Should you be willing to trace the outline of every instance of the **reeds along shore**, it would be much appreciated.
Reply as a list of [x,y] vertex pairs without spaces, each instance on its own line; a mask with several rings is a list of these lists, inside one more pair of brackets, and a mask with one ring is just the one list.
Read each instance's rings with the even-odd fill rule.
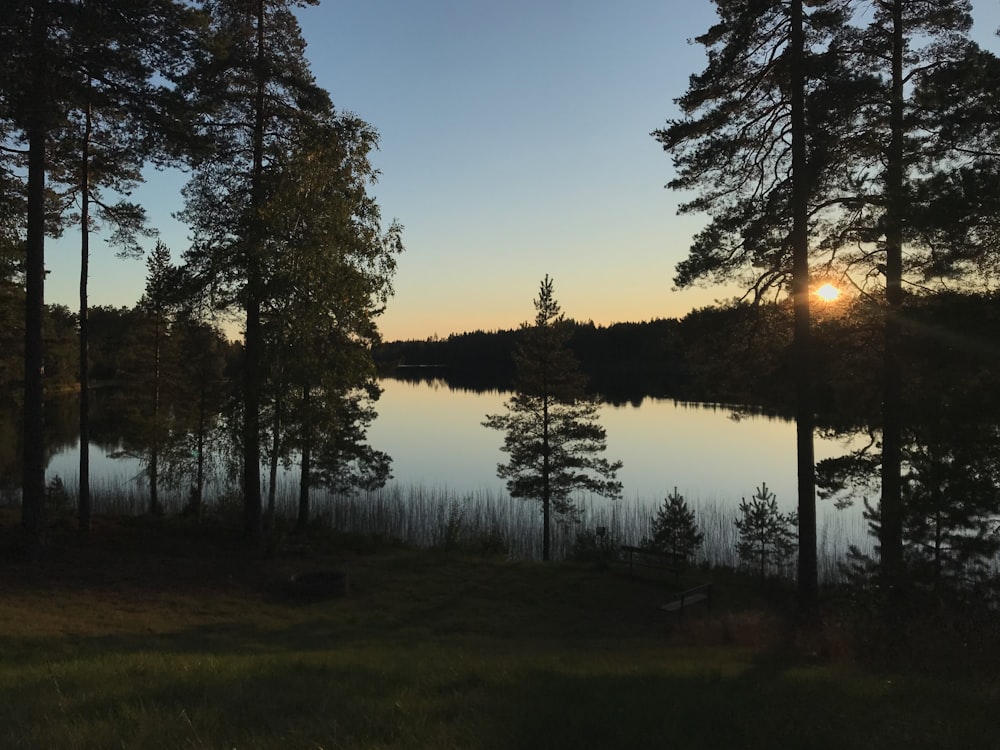
[[[504,555],[517,559],[541,559],[541,516],[537,503],[509,497],[506,493],[487,490],[461,494],[444,487],[406,486],[393,483],[371,492],[335,493],[320,489],[314,490],[311,498],[314,527],[391,540],[426,548],[435,547]],[[623,544],[636,545],[649,536],[651,520],[661,501],[634,498],[611,502],[599,497],[578,498],[579,520],[554,523],[552,545],[553,559],[571,558],[579,533],[605,529],[598,542],[609,550]],[[739,563],[736,551],[736,503],[695,499],[690,502],[705,540],[692,561],[693,566],[736,567]],[[852,545],[871,556],[874,543],[859,512],[845,512],[821,514],[818,549],[821,578],[828,583],[841,579],[840,566]],[[121,484],[97,484],[91,488],[94,513],[110,515],[141,515],[149,510],[145,483],[134,481]],[[214,492],[205,500],[204,518],[238,518],[242,508],[239,497],[231,492]],[[50,483],[50,515],[71,514],[76,505],[77,489],[74,479]],[[276,495],[277,526],[293,523],[298,505],[297,493],[288,488]],[[163,503],[165,514],[181,514],[187,501],[181,493],[164,493]],[[794,559],[783,573],[794,575]]]

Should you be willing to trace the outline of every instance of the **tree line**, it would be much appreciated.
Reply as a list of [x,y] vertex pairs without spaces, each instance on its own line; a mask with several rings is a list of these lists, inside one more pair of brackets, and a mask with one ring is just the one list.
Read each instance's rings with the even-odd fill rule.
[[[567,346],[579,361],[588,382],[588,390],[599,393],[604,399],[616,403],[652,396],[673,395],[685,379],[682,356],[684,331],[680,320],[664,319],[634,323],[621,323],[605,326],[565,319],[562,324],[568,332]],[[514,352],[524,333],[523,328],[492,331],[477,331],[452,334],[445,338],[385,342],[376,349],[375,357],[381,371],[397,377],[442,376],[454,387],[476,390],[505,390],[511,387],[515,372]]]
[[[302,456],[302,519],[307,519],[308,487],[315,482],[374,482],[387,475],[387,457],[364,446],[364,432],[378,394],[369,350],[379,339],[376,320],[390,294],[396,254],[402,250],[400,225],[384,224],[370,189],[377,175],[368,158],[379,140],[375,129],[354,114],[338,111],[310,71],[293,1],[284,0],[203,0],[14,0],[0,32],[7,59],[0,74],[0,307],[21,332],[22,524],[33,544],[42,544],[45,530],[45,390],[55,384],[45,367],[57,350],[45,327],[54,317],[44,298],[45,238],[74,230],[80,238],[80,305],[76,316],[81,445],[89,441],[91,346],[100,347],[99,313],[92,318],[87,296],[92,234],[98,230],[123,255],[147,255],[149,274],[140,307],[144,322],[151,324],[154,425],[159,418],[159,383],[166,384],[167,345],[197,331],[215,341],[224,315],[238,322],[242,330],[237,409],[233,413],[241,459],[245,534],[259,539],[264,518],[260,476],[262,456]],[[175,267],[168,247],[145,248],[156,234],[141,206],[128,199],[147,165],[182,167],[189,171],[180,218],[190,227],[191,241]],[[90,523],[88,451],[80,451],[79,525],[85,531]],[[157,427],[150,464],[156,475]],[[155,480],[151,485],[151,506],[157,507]]]
[[[794,417],[793,312],[789,301],[735,301],[696,309],[682,317],[603,326],[566,319],[567,345],[587,377],[587,389],[613,405],[638,404],[647,397],[758,407],[790,418]],[[959,387],[967,391],[968,398],[983,404],[983,414],[992,414],[988,392],[965,388],[965,384],[989,377],[1000,353],[994,336],[1000,313],[1000,298],[994,293],[928,292],[909,293],[900,312],[903,358],[912,363],[911,400],[918,403],[947,388]],[[880,414],[880,307],[876,300],[857,295],[817,307],[812,325],[814,371],[811,398],[819,425],[824,429],[852,429],[877,424]],[[479,391],[512,389],[514,372],[513,355],[523,329],[456,333],[446,338],[384,342],[374,352],[381,371],[392,378],[443,378],[451,387]]]

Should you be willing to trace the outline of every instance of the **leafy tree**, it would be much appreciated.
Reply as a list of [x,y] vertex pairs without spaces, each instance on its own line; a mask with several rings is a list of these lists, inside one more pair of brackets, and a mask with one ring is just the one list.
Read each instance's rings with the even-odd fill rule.
[[[995,379],[997,355],[993,340],[1000,312],[994,295],[940,294],[908,295],[902,309],[901,357],[909,365],[903,393],[905,402],[922,405],[906,419],[901,437],[903,552],[908,584],[925,583],[937,588],[964,588],[991,561],[997,539],[991,526],[1000,511],[996,472],[998,464],[997,403],[992,385]],[[818,464],[823,493],[842,505],[864,497],[865,515],[875,536],[881,541],[881,504],[868,501],[879,496],[879,480],[882,457],[875,429],[855,453]],[[869,331],[860,342],[866,358],[844,365],[837,356],[837,380],[856,379],[861,372],[873,374],[854,387],[850,402],[869,405],[848,418],[877,424],[880,407],[878,369],[881,310],[874,310],[868,325]],[[849,349],[838,342],[833,345],[838,353]]]
[[372,404],[381,392],[376,384],[372,349],[379,341],[376,320],[391,294],[396,254],[402,251],[401,227],[394,221],[383,234],[379,208],[368,191],[376,175],[368,158],[378,139],[370,125],[351,115],[331,116],[301,129],[296,145],[284,156],[274,158],[265,173],[269,259],[266,271],[266,297],[262,306],[266,370],[272,406],[272,493],[279,455],[287,461],[293,447],[301,460],[298,527],[303,531],[308,523],[310,486],[326,480],[340,489],[354,480],[369,488],[383,484],[388,475],[389,457],[364,445],[365,432],[375,414]]
[[23,374],[20,370],[22,361],[23,331],[23,312],[24,304],[19,242],[13,231],[11,236],[0,236],[0,406],[10,405],[14,400],[13,391],[15,384],[19,384]]
[[652,538],[643,541],[645,546],[675,555],[680,555],[688,558],[696,552],[703,542],[704,534],[699,529],[695,520],[695,511],[689,508],[683,496],[680,495],[675,487],[672,494],[667,496],[652,521]]
[[175,416],[175,429],[164,446],[163,477],[172,486],[189,488],[186,512],[200,520],[203,510],[204,488],[210,471],[214,472],[219,463],[220,445],[224,436],[219,417],[228,386],[224,377],[226,342],[221,332],[211,320],[211,315],[196,301],[187,299],[176,314],[171,330],[179,360],[177,369],[179,380],[173,396],[172,412]]
[[[950,424],[942,431],[942,423],[926,426],[919,442],[906,441],[904,456],[907,469],[904,475],[904,543],[909,565],[919,579],[927,580],[937,589],[948,583],[954,588],[963,588],[976,577],[982,579],[1000,547],[996,531],[996,520],[1000,505],[997,488],[1000,476],[997,460],[1000,447],[995,427],[964,422],[960,425]],[[961,435],[946,434],[956,428],[961,429]]]
[[735,521],[738,536],[737,551],[741,560],[758,569],[761,583],[765,578],[767,571],[781,568],[796,549],[795,528],[798,524],[796,513],[784,514],[779,511],[774,494],[767,489],[766,484],[762,484],[748,502],[742,497],[739,509],[740,516]]
[[331,107],[327,93],[316,85],[304,56],[305,43],[292,9],[297,4],[286,0],[256,0],[250,4],[236,0],[214,0],[206,4],[210,17],[204,35],[205,56],[196,64],[184,88],[191,105],[202,113],[197,130],[214,144],[212,152],[198,161],[193,177],[184,190],[185,208],[181,215],[193,229],[193,244],[185,258],[195,275],[214,287],[220,301],[239,308],[244,316],[244,354],[242,378],[242,424],[244,532],[257,539],[262,532],[260,417],[265,376],[262,313],[267,297],[268,255],[272,252],[266,179],[269,166],[292,151],[301,132],[314,118],[329,115]]
[[534,326],[522,325],[522,336],[515,353],[516,373],[515,394],[506,402],[507,414],[487,415],[484,426],[506,432],[502,450],[511,456],[507,464],[498,464],[498,477],[507,480],[507,487],[512,496],[539,501],[543,516],[543,560],[550,560],[551,516],[573,517],[577,510],[571,494],[582,490],[614,498],[621,497],[621,483],[615,479],[622,462],[610,462],[602,456],[606,446],[606,431],[598,424],[597,403],[584,394],[584,380],[573,357],[566,347],[568,330],[556,299],[552,280],[547,275],[541,283],[538,297],[534,302],[536,313]]
[[996,114],[1000,106],[1000,92],[995,85],[1000,75],[1000,58],[972,44],[966,44],[962,55],[939,62],[918,78],[913,97],[914,117],[931,137],[921,162],[929,168],[920,172],[910,199],[907,227],[930,251],[922,258],[921,275],[928,281],[935,278],[962,279],[964,289],[974,288],[996,279],[1000,264],[1000,134]]

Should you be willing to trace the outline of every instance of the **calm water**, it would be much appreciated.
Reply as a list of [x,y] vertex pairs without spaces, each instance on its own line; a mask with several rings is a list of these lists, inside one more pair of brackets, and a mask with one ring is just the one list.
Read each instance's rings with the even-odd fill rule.
[[[743,496],[748,497],[765,481],[784,509],[794,509],[796,479],[794,422],[766,416],[735,416],[731,409],[645,398],[639,406],[602,406],[599,419],[608,432],[607,458],[625,462],[619,477],[623,482],[625,499],[657,504],[676,487],[690,502],[735,506]],[[416,382],[387,379],[382,382],[385,391],[378,405],[379,416],[368,432],[371,444],[393,456],[393,482],[405,488],[417,486],[462,495],[481,492],[504,493],[504,483],[496,477],[496,465],[507,458],[500,450],[503,433],[480,426],[486,414],[501,413],[508,393],[453,390],[442,381]],[[91,445],[92,484],[119,486],[135,480],[139,467],[134,460],[108,458],[106,450]],[[77,481],[78,446],[71,446],[53,456],[47,471],[49,477],[59,474],[69,485]],[[816,460],[846,452],[844,442],[816,439]],[[820,518],[839,513],[821,504]],[[289,492],[295,480],[294,472],[283,478]]]
[[[796,503],[795,423],[766,416],[735,416],[730,409],[645,398],[639,406],[601,406],[600,421],[608,432],[607,458],[623,460],[622,479],[625,497],[660,502],[675,486],[688,500],[735,505],[763,482],[776,494],[779,504],[791,510]],[[385,391],[379,403],[379,418],[369,431],[371,444],[393,456],[394,480],[400,483],[444,488],[460,493],[504,489],[504,483],[496,477],[496,464],[507,459],[501,449],[503,433],[480,426],[486,414],[503,412],[503,404],[510,394],[452,390],[441,381],[415,383],[390,379],[382,382]],[[846,447],[841,441],[816,439],[816,460],[845,453]]]

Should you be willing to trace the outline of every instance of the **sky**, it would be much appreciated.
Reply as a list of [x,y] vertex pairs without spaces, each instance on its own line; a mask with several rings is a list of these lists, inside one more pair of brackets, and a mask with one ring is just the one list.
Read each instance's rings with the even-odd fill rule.
[[[669,157],[649,133],[679,114],[674,100],[685,92],[689,76],[705,67],[704,49],[690,40],[707,30],[716,18],[709,0],[513,0],[326,0],[299,12],[314,75],[340,110],[356,113],[380,131],[380,149],[372,158],[381,175],[373,190],[386,224],[396,218],[405,228],[392,299],[379,324],[385,339],[421,339],[467,331],[512,328],[534,317],[532,302],[546,273],[554,279],[556,297],[567,317],[605,325],[681,316],[692,309],[734,296],[736,289],[714,286],[678,291],[673,288],[674,271],[706,217],[677,216],[677,206],[685,197],[664,188],[673,175]],[[111,247],[93,241],[89,293],[91,305],[134,305],[144,289],[145,262],[117,259]],[[180,209],[184,173],[148,171],[146,183],[132,197],[143,204],[177,261],[188,243],[188,230],[171,215]],[[47,248],[46,301],[78,307],[79,264],[77,236],[71,232]],[[988,49],[1000,50],[1000,1],[975,0],[973,37]]]

